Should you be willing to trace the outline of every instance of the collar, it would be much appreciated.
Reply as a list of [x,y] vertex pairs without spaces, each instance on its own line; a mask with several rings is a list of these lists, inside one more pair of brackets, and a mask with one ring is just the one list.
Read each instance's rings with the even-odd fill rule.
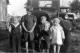
[[20,24],[19,23],[13,24],[15,23],[11,23],[16,27]]

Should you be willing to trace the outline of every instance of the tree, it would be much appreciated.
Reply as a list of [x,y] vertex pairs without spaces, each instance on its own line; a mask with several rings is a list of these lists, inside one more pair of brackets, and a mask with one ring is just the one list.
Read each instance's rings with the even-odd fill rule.
[[71,10],[71,11],[76,12],[80,11],[80,1],[79,0],[75,0],[70,4]]

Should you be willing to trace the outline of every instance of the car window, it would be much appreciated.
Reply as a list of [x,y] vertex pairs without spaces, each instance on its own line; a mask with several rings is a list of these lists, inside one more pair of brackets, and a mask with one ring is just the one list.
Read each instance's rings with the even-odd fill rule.
[[67,14],[59,14],[59,17],[65,18],[65,15]]
[[70,14],[68,14],[68,17],[73,17],[74,19],[74,15]]

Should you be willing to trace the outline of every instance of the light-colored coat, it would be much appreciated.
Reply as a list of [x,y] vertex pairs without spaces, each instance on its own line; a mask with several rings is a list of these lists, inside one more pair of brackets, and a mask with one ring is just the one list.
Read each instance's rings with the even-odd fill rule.
[[63,43],[62,39],[65,39],[65,37],[63,29],[60,25],[56,25],[58,26],[53,26],[50,28],[52,41],[50,42],[53,44],[62,45]]

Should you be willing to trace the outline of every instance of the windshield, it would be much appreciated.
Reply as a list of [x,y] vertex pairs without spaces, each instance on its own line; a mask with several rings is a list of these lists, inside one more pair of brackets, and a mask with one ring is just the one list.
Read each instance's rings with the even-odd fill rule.
[[70,14],[68,14],[68,17],[70,17],[74,18],[74,15]]
[[62,17],[64,19],[66,14],[64,13],[60,14],[59,13],[59,17]]
[[74,19],[74,15],[72,14],[66,14],[65,19]]

